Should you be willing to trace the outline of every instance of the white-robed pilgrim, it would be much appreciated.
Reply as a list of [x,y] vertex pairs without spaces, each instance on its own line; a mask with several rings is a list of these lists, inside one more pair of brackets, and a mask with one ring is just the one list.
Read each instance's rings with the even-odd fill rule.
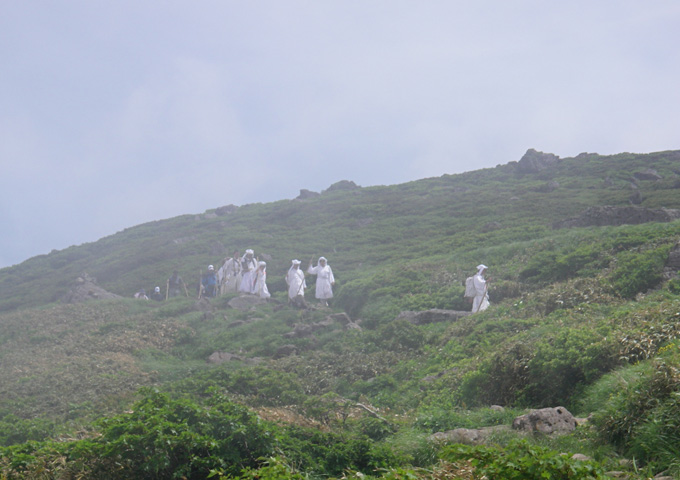
[[241,261],[234,251],[234,256],[226,260],[218,272],[218,277],[221,286],[220,291],[221,294],[232,292],[237,292],[240,286],[241,280]]
[[299,260],[295,259],[292,264],[287,273],[285,279],[288,286],[288,296],[291,300],[298,296],[304,296],[304,290],[307,286],[305,281],[304,272],[299,268],[301,263]]
[[489,307],[488,292],[488,286],[483,274],[489,268],[482,264],[477,266],[477,274],[474,276],[473,281],[475,292],[475,296],[473,300],[472,312],[475,313],[485,310]]
[[311,262],[307,271],[310,274],[317,275],[315,297],[320,300],[324,301],[333,298],[333,294],[332,287],[335,282],[331,267],[328,265],[325,257],[320,257],[316,266],[312,267]]
[[260,260],[255,276],[255,285],[252,293],[257,295],[261,298],[267,299],[271,297],[266,284],[266,262]]
[[241,280],[239,290],[240,292],[253,294],[254,290],[257,270],[257,262],[254,256],[254,251],[251,249],[247,249],[241,260]]

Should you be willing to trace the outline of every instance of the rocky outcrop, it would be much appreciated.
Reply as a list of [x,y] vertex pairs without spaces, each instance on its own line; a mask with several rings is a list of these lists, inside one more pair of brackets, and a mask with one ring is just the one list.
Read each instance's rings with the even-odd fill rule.
[[248,311],[253,309],[260,305],[266,304],[267,300],[255,295],[240,295],[231,299],[227,304],[232,308],[242,311]]
[[657,209],[651,209],[632,205],[630,206],[608,206],[590,207],[583,212],[579,216],[556,222],[552,225],[554,229],[564,228],[597,226],[617,226],[627,224],[640,224],[650,222],[668,222],[680,219],[680,210],[663,208]]
[[84,302],[90,300],[96,300],[117,298],[121,298],[120,296],[112,293],[98,286],[94,277],[90,277],[87,273],[84,273],[76,279],[73,286],[61,300],[62,302],[71,304]]
[[425,311],[418,312],[410,311],[404,311],[399,314],[396,319],[403,319],[415,325],[422,325],[431,323],[446,322],[453,322],[471,314],[471,312],[439,309],[432,309]]
[[356,323],[352,321],[346,313],[338,313],[327,316],[323,321],[307,324],[293,324],[293,330],[283,335],[284,338],[303,338],[312,336],[317,331],[334,327],[338,322],[343,326],[345,330],[361,330],[361,327]]
[[223,206],[216,209],[215,210],[215,214],[218,216],[225,216],[235,212],[238,208],[236,205],[231,204],[229,205]]
[[517,164],[517,168],[520,173],[536,173],[557,165],[561,161],[559,157],[553,154],[540,152],[533,149],[529,149]]
[[457,443],[469,445],[478,445],[486,443],[487,440],[491,434],[501,431],[506,431],[510,428],[507,426],[496,426],[492,427],[485,427],[478,429],[472,429],[460,428],[443,432],[437,432],[429,437],[430,441],[437,443]]
[[634,173],[633,175],[636,179],[641,180],[649,180],[654,181],[661,180],[663,177],[654,169],[649,168],[643,171]]
[[346,180],[342,180],[335,183],[328,187],[323,193],[335,191],[350,190],[354,190],[360,188],[355,182]]
[[560,407],[538,409],[532,411],[525,415],[515,418],[512,424],[512,429],[533,433],[539,433],[548,434],[559,433],[561,434],[568,433],[574,430],[578,424],[575,418],[566,408],[559,406]]
[[296,200],[303,200],[313,198],[320,196],[320,194],[306,189],[301,189],[298,197],[296,197]]

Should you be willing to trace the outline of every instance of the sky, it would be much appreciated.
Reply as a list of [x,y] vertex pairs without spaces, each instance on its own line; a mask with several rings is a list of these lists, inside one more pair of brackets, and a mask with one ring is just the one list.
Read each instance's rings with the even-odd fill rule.
[[195,1],[0,0],[0,268],[17,264],[33,256],[90,242],[139,224],[220,207],[295,198],[304,189],[320,192],[339,180],[351,180],[361,186],[386,185],[486,168],[519,160],[529,147],[566,158],[583,153],[645,153],[680,149],[680,3],[676,0],[617,0],[553,2],[544,0],[453,0]]

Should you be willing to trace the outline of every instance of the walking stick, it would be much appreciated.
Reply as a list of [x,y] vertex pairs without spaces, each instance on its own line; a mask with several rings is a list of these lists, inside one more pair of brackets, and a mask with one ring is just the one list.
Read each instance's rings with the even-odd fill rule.
[[203,291],[202,276],[202,270],[199,270],[199,280],[198,285],[199,283],[198,291],[199,289],[198,295],[198,299],[200,300],[202,296]]
[[186,297],[189,297],[188,291],[186,287],[185,283],[182,279],[181,281],[185,291]]
[[168,279],[166,285],[166,294],[165,298],[166,302],[168,300],[169,290],[170,279]]

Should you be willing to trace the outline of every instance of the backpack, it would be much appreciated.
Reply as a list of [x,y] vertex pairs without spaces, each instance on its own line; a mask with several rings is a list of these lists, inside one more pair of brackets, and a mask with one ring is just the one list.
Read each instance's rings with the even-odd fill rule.
[[466,277],[465,285],[465,289],[464,298],[474,298],[476,295],[476,290],[474,284],[474,278],[475,277],[471,276],[467,278]]

